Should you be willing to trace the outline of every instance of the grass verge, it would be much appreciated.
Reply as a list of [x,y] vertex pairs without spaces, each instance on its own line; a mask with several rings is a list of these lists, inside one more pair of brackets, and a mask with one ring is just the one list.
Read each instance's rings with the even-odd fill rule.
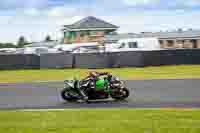
[[72,133],[136,133],[196,133],[200,133],[200,110],[194,109],[183,110],[173,109],[95,109],[91,110],[87,109],[80,110],[52,111],[44,112],[36,112],[0,111],[0,132],[3,133],[40,133],[62,133],[67,132]]
[[[155,67],[135,68],[126,68],[106,69],[98,69],[95,71],[107,71],[112,73],[117,76],[121,77],[122,79],[126,79],[130,80],[132,79],[136,80],[145,79],[169,79],[190,78],[200,78],[200,65],[182,65],[178,66],[165,66]],[[56,80],[73,79],[73,77],[82,78],[87,75],[88,69],[43,69],[41,70],[1,70],[0,73],[0,83],[19,82],[44,81],[49,80]]]

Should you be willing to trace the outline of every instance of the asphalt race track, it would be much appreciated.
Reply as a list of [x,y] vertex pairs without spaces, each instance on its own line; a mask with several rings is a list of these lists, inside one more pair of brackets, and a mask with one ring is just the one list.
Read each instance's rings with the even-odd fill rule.
[[0,110],[7,109],[51,109],[74,108],[103,108],[122,107],[145,108],[169,107],[170,108],[200,108],[200,79],[183,79],[181,80],[153,80],[131,81],[126,81],[127,86],[131,89],[131,93],[129,98],[125,101],[120,101],[122,102],[110,100],[106,101],[96,101],[89,104],[85,103],[70,103],[63,101],[60,95],[60,91],[63,86],[63,82],[48,82],[32,83],[0,84]]

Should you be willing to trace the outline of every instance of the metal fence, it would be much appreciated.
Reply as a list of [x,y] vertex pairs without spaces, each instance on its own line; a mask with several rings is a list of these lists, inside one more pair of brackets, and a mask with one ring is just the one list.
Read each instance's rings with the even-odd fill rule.
[[60,53],[56,53],[54,54],[44,54],[40,55],[40,68],[72,68],[73,60],[73,55],[71,54]]
[[200,64],[200,49],[181,49],[177,50],[171,50],[149,51],[138,51],[126,52],[104,53],[96,53],[74,54],[66,53],[48,54],[44,54],[40,56],[34,55],[25,55],[21,54],[17,55],[0,55],[0,69],[13,69],[36,68],[109,68],[132,67],[138,67],[151,66],[170,65],[193,64]]
[[177,50],[170,50],[152,51],[147,51],[143,52],[144,60],[144,66],[152,66],[169,65],[173,65],[190,64],[200,64],[200,49],[179,49]]
[[90,53],[86,54],[74,54],[74,60],[73,64],[74,68],[106,68],[110,67],[110,59],[108,54],[104,53]]
[[141,51],[135,51],[133,52],[121,52],[113,53],[109,53],[110,62],[110,66],[111,68],[114,67],[112,68],[128,67],[143,67],[144,65],[144,59],[143,52]]
[[40,57],[36,55],[26,55],[20,54],[16,55],[12,54],[13,55],[0,55],[0,69],[18,69],[33,68],[39,68],[40,61]]

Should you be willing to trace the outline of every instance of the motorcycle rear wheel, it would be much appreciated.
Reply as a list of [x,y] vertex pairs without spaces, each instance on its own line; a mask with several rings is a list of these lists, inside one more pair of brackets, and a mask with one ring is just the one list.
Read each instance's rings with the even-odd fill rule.
[[[78,98],[78,94],[76,92],[72,91],[71,92],[68,90],[65,89],[61,91],[61,96],[65,101],[74,102],[72,101],[76,101],[80,98]],[[72,95],[72,93],[77,94],[77,96]]]

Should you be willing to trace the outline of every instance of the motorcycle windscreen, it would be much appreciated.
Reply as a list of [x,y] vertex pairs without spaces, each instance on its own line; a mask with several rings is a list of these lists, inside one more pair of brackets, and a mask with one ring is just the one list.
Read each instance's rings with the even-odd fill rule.
[[104,79],[98,79],[96,82],[96,90],[98,91],[106,89],[105,88],[105,83],[106,83]]

